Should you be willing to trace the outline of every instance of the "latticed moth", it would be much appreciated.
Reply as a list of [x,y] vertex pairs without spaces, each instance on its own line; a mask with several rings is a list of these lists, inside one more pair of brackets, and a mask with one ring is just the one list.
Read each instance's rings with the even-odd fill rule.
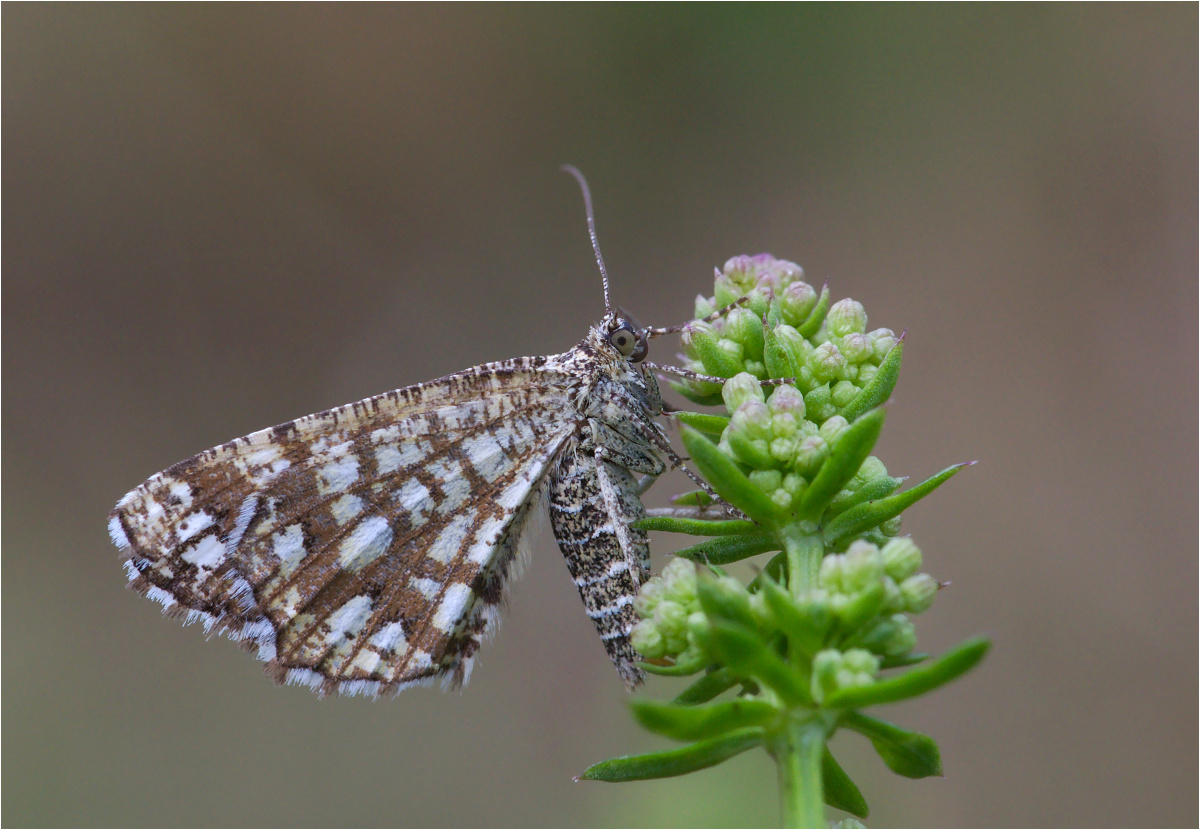
[[441,678],[448,687],[466,684],[480,643],[496,628],[506,584],[520,567],[532,518],[548,506],[553,531],[589,615],[627,688],[644,679],[628,636],[637,619],[631,602],[650,569],[646,535],[628,525],[644,514],[639,495],[676,457],[657,418],[663,410],[653,364],[645,362],[648,339],[677,329],[642,328],[612,309],[585,182],[572,167],[584,190],[591,236],[604,282],[606,313],[577,346],[562,354],[489,363],[252,433],[196,455],[153,476],[120,500],[108,519],[111,538],[125,557],[131,588],[163,604],[164,611],[253,647],[275,681],[307,685],[320,693],[379,694]]

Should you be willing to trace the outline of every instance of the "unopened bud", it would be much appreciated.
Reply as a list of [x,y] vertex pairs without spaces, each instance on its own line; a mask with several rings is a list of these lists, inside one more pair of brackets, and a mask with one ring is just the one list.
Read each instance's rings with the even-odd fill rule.
[[726,325],[723,332],[725,336],[741,344],[744,350],[744,354],[747,358],[759,361],[763,360],[763,352],[764,340],[762,319],[746,308],[739,307],[730,311],[726,319]]
[[767,401],[768,406],[773,414],[780,415],[789,415],[795,418],[803,418],[805,414],[805,405],[803,397],[795,387],[784,384],[776,387]]
[[867,335],[859,332],[852,332],[841,337],[840,349],[842,353],[851,364],[858,364],[869,360],[873,354],[873,344]]
[[726,382],[722,389],[722,397],[729,412],[736,413],[744,403],[753,402],[762,404],[763,417],[769,420],[770,414],[765,405],[765,397],[759,380],[747,372],[741,372]]
[[847,361],[834,342],[825,342],[816,347],[808,359],[808,363],[816,379],[822,382],[832,381],[840,377],[847,365]]
[[798,472],[809,478],[814,475],[829,455],[829,447],[826,441],[819,436],[811,436],[803,439],[797,444],[792,463]]
[[826,325],[830,335],[843,336],[854,332],[861,333],[866,332],[867,316],[864,307],[857,301],[848,298],[839,301],[831,306],[826,318]]
[[872,359],[877,362],[883,359],[897,343],[898,339],[892,330],[885,328],[880,328],[872,331],[867,335],[872,344]]
[[926,610],[931,606],[938,591],[938,583],[933,577],[925,573],[917,573],[901,582],[899,587],[905,603],[905,608],[909,613],[918,614]]
[[779,299],[781,312],[785,322],[791,326],[797,326],[803,323],[817,303],[818,295],[813,287],[804,282],[792,282],[782,293]]
[[899,583],[915,573],[920,569],[922,562],[922,554],[910,537],[890,539],[881,549],[887,574]]

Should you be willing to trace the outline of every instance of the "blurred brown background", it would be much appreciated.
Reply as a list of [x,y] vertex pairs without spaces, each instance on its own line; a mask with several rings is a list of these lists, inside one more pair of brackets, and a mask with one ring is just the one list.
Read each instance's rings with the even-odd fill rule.
[[[327,699],[269,683],[249,654],[160,617],[157,606],[128,592],[104,520],[117,498],[155,471],[206,447],[267,425],[492,359],[569,349],[603,310],[578,190],[557,165],[572,161],[589,175],[616,300],[658,325],[682,321],[726,257],[769,250],[866,305],[873,325],[909,330],[905,365],[879,453],[893,473],[923,477],[957,460],[982,461],[905,517],[934,575],[954,583],[920,625],[922,646],[935,652],[982,631],[997,644],[981,670],[926,700],[881,712],[940,740],[947,774],[941,781],[898,780],[852,735],[835,747],[873,805],[873,825],[1194,825],[1197,821],[1197,6],[667,6],[4,6],[4,295],[3,822],[7,825],[751,825],[777,822],[773,768],[759,752],[688,779],[624,786],[574,784],[570,777],[598,759],[667,745],[632,728],[623,694],[547,532],[465,694],[418,689],[393,700]],[[677,482],[665,481],[648,498],[661,505]]]

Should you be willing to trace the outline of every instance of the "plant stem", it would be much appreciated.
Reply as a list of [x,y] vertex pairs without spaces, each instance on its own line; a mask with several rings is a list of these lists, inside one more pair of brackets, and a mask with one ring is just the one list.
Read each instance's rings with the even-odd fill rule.
[[827,826],[824,805],[822,774],[822,763],[825,746],[825,730],[818,720],[789,723],[770,746],[770,750],[777,763],[780,786],[783,826],[790,828],[823,828]]
[[788,587],[793,596],[799,598],[809,590],[817,586],[819,570],[824,554],[824,545],[820,533],[806,524],[796,523],[783,526],[780,531],[787,557],[788,571]]

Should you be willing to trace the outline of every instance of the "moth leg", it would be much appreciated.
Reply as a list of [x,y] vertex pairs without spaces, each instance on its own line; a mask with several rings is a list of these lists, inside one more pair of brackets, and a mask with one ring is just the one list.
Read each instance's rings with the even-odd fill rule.
[[[670,462],[671,466],[680,470],[717,502],[725,503],[711,487],[692,472],[685,464],[683,459],[673,450],[668,439],[653,422],[647,423],[631,419],[628,424],[639,438],[650,445]],[[657,475],[661,472],[661,468],[657,470],[639,468],[629,463],[626,458],[614,459],[615,463],[633,471]]]
[[[661,365],[646,361],[642,365],[651,370],[674,375],[688,380],[719,384],[723,384],[730,379],[720,377],[701,374],[677,367]],[[796,378],[781,378],[777,379],[759,380],[760,386],[775,386],[795,382]]]
[[[710,323],[736,308],[742,305],[749,300],[749,295],[746,295],[724,307],[713,312],[700,320],[699,322]],[[652,338],[682,331],[690,322],[678,325],[666,327],[653,327],[646,329],[646,336]]]
[[611,457],[607,449],[601,445],[594,449],[595,466],[598,483],[608,520],[614,530],[623,557],[630,569],[630,573],[647,573],[650,564],[643,561],[637,553],[623,513],[620,508],[617,492],[606,470],[606,463],[621,463]]

